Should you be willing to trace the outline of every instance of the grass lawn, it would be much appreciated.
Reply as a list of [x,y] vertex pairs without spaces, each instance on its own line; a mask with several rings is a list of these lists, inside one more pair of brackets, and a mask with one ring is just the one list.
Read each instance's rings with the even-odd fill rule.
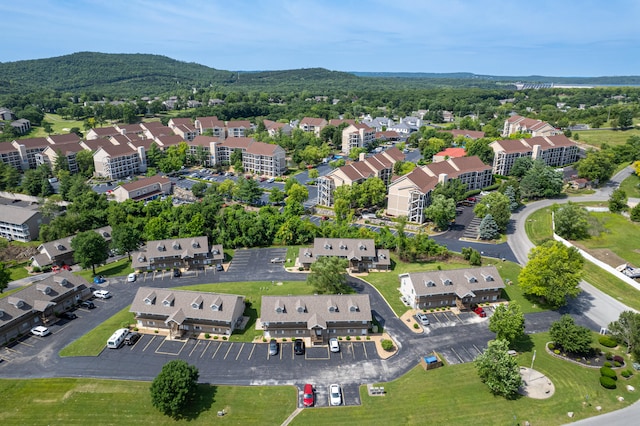
[[303,247],[308,247],[306,246],[287,246],[286,261],[284,266],[287,267],[292,267],[295,265],[296,257],[297,259],[299,253],[299,249]]
[[28,277],[28,272],[25,268],[26,263],[22,263],[22,264],[14,266],[10,268],[9,269],[11,275],[10,276],[10,281],[13,281]]
[[528,217],[525,224],[525,230],[530,240],[536,245],[540,245],[545,241],[553,238],[551,212],[551,208],[547,207],[536,211],[530,215]]
[[579,142],[580,142],[599,147],[604,143],[606,143],[612,146],[621,145],[625,144],[627,140],[630,136],[640,136],[640,130],[634,129],[627,130],[601,130],[579,131]]
[[247,303],[244,314],[250,317],[247,327],[243,330],[234,332],[229,338],[229,341],[238,342],[251,342],[257,337],[263,335],[263,331],[255,329],[256,321],[261,310],[261,297],[264,295],[309,295],[314,294],[314,289],[305,282],[295,281],[285,281],[280,285],[274,284],[270,281],[258,281],[254,282],[247,282],[204,284],[191,286],[180,287],[181,290],[201,291],[231,294],[244,295]]
[[[200,385],[196,401],[191,404],[183,419],[177,421],[163,415],[152,406],[148,382],[84,379],[58,379],[10,380],[2,379],[0,383],[5,409],[0,416],[4,425],[67,424],[120,424],[124,425],[135,424],[167,425],[184,424],[215,424],[220,423],[250,425],[280,425],[296,409],[297,391],[293,386],[268,387],[264,386],[241,387]],[[216,413],[223,409],[227,414],[220,419]]]
[[[522,268],[517,264],[513,262],[500,262],[495,264],[501,276],[505,282],[505,287],[503,291],[502,297],[507,300],[518,303],[524,313],[540,312],[549,309],[546,307],[540,305],[536,300],[531,300],[524,295],[518,284],[518,276]],[[511,284],[507,284],[507,280],[511,280]]]
[[117,329],[122,328],[135,323],[133,313],[129,312],[129,305],[127,307],[78,339],[73,342],[64,348],[59,353],[60,356],[97,356],[105,348],[107,340]]
[[[130,262],[127,257],[122,259],[96,268],[96,275],[104,275],[105,277],[116,276],[122,276],[134,272]],[[81,276],[91,283],[93,280],[93,274],[91,269],[86,269],[76,273],[77,275]]]
[[[619,214],[615,214],[607,212],[591,212],[590,215],[597,220],[602,231],[598,236],[593,236],[588,239],[577,242],[588,250],[608,249],[635,266],[640,268],[640,252],[638,252],[638,241],[640,241],[640,225]],[[619,265],[611,265],[615,267]]]
[[[65,134],[69,133],[69,129],[76,127],[80,129],[84,134],[84,122],[80,120],[66,120],[57,114],[46,113],[44,120],[52,124],[52,134]],[[45,132],[43,127],[36,127],[29,135],[30,138],[37,137],[46,137],[49,135]]]
[[626,193],[628,197],[635,198],[640,198],[640,187],[637,185],[640,185],[640,178],[636,174],[632,174],[621,182],[620,189],[623,189]]
[[[369,397],[364,386],[360,390],[362,405],[355,407],[342,407],[338,409],[324,409],[304,410],[292,421],[293,425],[354,424],[380,425],[397,424],[407,425],[428,423],[436,425],[455,424],[506,425],[528,421],[532,424],[558,425],[597,415],[596,406],[602,406],[602,413],[629,406],[640,397],[638,392],[630,393],[622,388],[627,384],[638,387],[640,380],[638,373],[628,381],[620,377],[618,390],[606,390],[599,385],[599,369],[586,368],[555,358],[546,353],[544,345],[549,339],[547,332],[531,336],[531,342],[537,350],[534,368],[546,374],[554,383],[555,393],[550,399],[536,400],[523,397],[513,400],[492,396],[485,385],[481,383],[472,363],[449,366],[426,372],[419,366],[397,380],[384,384],[386,396]],[[528,351],[518,356],[519,365],[530,366],[533,352],[531,346]],[[573,420],[566,417],[569,411],[575,412]],[[617,395],[624,396],[625,402],[616,401]],[[583,404],[588,394],[588,404]]]

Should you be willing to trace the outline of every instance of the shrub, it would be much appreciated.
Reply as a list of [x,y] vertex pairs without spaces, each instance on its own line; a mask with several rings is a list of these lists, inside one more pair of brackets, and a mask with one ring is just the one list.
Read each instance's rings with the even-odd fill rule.
[[218,338],[220,337],[216,335],[212,338],[214,338],[214,340],[220,339]]
[[41,270],[41,268],[37,266],[34,266],[32,269],[33,272],[40,272]]
[[614,356],[613,357],[613,361],[622,364],[624,363],[624,358],[622,356],[616,355]]
[[221,338],[225,341],[228,339],[226,338],[228,337],[224,336]]
[[139,328],[138,327],[134,327],[134,329],[133,330],[137,332],[138,330],[139,332]]
[[608,377],[614,380],[617,380],[617,375],[615,371],[609,367],[604,367],[604,366],[600,368],[600,372],[601,376],[606,377]]
[[262,342],[265,343],[267,342],[267,339],[263,337]]
[[350,336],[346,336],[346,340],[349,341],[351,340]]
[[559,355],[560,354],[560,350],[556,349],[553,351],[556,355]]
[[154,333],[158,334],[159,332],[159,330],[155,330]]
[[617,368],[622,366],[622,364],[620,362],[616,361],[614,361],[614,366]]
[[370,336],[367,336],[366,339],[368,342],[370,340]]
[[613,360],[613,354],[610,352],[606,352],[605,354],[605,358],[608,360]]
[[616,381],[608,377],[602,376],[600,378],[600,383],[604,388],[609,389],[616,389]]
[[633,375],[632,371],[627,369],[622,371],[621,374],[623,377],[628,378],[632,376]]
[[414,329],[419,329],[419,325],[416,323],[414,323],[413,326]]
[[282,342],[286,342],[287,340],[288,339],[284,338],[283,337]]
[[548,347],[550,350],[554,350],[555,348],[555,347],[554,343],[550,343],[549,342]]
[[381,342],[381,344],[382,348],[386,351],[390,351],[393,350],[394,346],[392,341],[387,339],[383,339]]
[[204,335],[205,339],[209,339],[211,337],[209,333],[205,333]]
[[610,368],[612,367],[612,363],[608,361],[604,362],[603,366],[606,367]]
[[356,340],[359,341],[361,340],[360,336],[356,336]]
[[617,341],[613,338],[609,336],[603,335],[604,336],[600,336],[598,340],[601,345],[610,348],[617,346]]

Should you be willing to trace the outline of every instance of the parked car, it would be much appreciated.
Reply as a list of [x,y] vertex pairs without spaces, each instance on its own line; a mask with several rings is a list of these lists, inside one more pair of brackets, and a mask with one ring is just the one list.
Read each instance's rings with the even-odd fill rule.
[[340,385],[336,384],[331,384],[329,389],[330,397],[330,405],[334,406],[338,406],[342,404],[341,392],[341,388]]
[[482,307],[477,307],[473,310],[479,317],[483,318],[487,316],[486,313]]
[[93,282],[97,284],[101,284],[105,282],[104,276],[101,275],[99,276],[94,277]]
[[91,301],[84,301],[80,303],[80,307],[87,309],[93,309],[95,308],[95,304]]
[[31,333],[34,335],[43,337],[49,335],[50,333],[49,329],[47,327],[41,326],[37,326],[31,329]]
[[420,324],[424,325],[426,326],[430,324],[429,320],[427,315],[423,313],[418,313],[417,315],[416,313],[416,318]]
[[279,346],[278,342],[274,339],[271,339],[269,345],[269,355],[272,356],[276,355],[278,354]]
[[130,273],[129,275],[128,273],[127,280],[129,282],[135,282],[137,277],[135,273]]
[[75,313],[71,312],[64,312],[59,316],[64,319],[72,320],[77,318],[77,316]]
[[107,290],[97,290],[93,292],[93,295],[97,298],[104,299],[108,299],[112,297],[111,293]]
[[306,384],[304,385],[303,396],[303,405],[306,407],[312,407],[314,404],[314,400],[315,398],[313,386],[310,384]]
[[267,183],[273,183],[275,180],[276,179],[272,177],[268,179],[267,178]]
[[331,352],[336,353],[340,351],[340,348],[339,343],[337,338],[332,338],[330,339],[329,340],[329,347]]
[[129,332],[125,338],[125,344],[129,345],[133,345],[139,340],[141,336],[139,333],[135,332]]
[[217,264],[216,267],[216,271],[220,272],[224,271],[223,265],[221,264]]
[[272,258],[270,262],[273,263],[284,263],[285,261],[285,259],[280,257],[274,257],[276,258]]
[[180,269],[176,268],[174,268],[173,271],[173,277],[179,277],[181,276],[181,272]]
[[301,339],[295,339],[294,344],[294,353],[297,355],[304,355],[305,351],[305,344],[303,340]]

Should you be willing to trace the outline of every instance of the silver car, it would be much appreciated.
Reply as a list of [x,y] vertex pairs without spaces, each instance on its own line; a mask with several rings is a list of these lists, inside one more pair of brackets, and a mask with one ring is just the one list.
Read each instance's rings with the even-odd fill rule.
[[420,324],[427,326],[430,324],[429,320],[426,314],[422,313],[418,313],[417,315],[416,313],[416,318]]

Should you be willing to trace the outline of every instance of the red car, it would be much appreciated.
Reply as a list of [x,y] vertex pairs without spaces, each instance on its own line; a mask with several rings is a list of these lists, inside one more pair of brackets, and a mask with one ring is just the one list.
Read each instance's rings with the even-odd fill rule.
[[487,316],[486,313],[482,307],[477,307],[473,310],[479,317],[483,318]]
[[306,407],[312,407],[314,404],[314,393],[313,386],[310,384],[305,384],[303,394],[303,405]]

